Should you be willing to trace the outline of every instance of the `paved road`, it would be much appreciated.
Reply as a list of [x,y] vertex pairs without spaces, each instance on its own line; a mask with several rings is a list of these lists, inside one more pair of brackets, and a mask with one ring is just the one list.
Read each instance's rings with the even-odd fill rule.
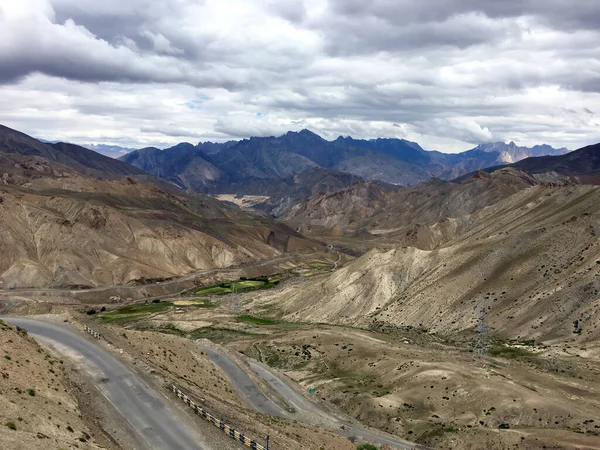
[[237,364],[228,357],[222,353],[205,346],[201,347],[208,357],[223,370],[232,383],[234,387],[248,402],[254,409],[263,414],[289,418],[291,417],[289,413],[271,400],[264,393],[248,375],[245,371],[240,368]]
[[240,366],[225,353],[214,349],[206,345],[200,344],[201,348],[206,352],[210,359],[222,369],[231,381],[236,391],[246,398],[252,407],[261,413],[294,419],[300,422],[321,426],[346,437],[360,437],[365,440],[377,444],[385,444],[397,449],[408,450],[424,448],[416,444],[382,432],[378,432],[361,425],[341,414],[334,414],[306,398],[288,384],[285,379],[272,369],[249,359],[249,364],[252,370],[263,379],[290,404],[297,410],[290,411],[283,408],[272,401],[261,391],[260,386],[256,384]]
[[2,320],[26,329],[31,335],[52,341],[84,357],[92,370],[101,374],[101,381],[97,387],[133,427],[146,444],[148,449],[157,450],[215,450],[193,429],[177,419],[167,400],[151,388],[115,357],[82,337],[65,325],[60,325],[34,320],[9,317],[4,317]]

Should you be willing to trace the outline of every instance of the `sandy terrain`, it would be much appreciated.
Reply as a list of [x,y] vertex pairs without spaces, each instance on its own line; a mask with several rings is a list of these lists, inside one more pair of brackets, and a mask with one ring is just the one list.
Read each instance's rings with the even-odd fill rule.
[[0,341],[2,345],[0,367],[0,447],[13,450],[88,449],[100,449],[91,433],[82,420],[78,402],[67,380],[64,361],[57,359],[41,347],[23,332],[18,332],[15,328],[0,321]]

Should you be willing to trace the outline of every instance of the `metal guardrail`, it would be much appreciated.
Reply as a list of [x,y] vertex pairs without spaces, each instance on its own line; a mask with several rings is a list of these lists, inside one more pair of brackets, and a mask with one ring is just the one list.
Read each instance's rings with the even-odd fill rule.
[[84,330],[93,336],[98,339],[100,339],[100,334],[92,329],[86,325],[84,325]]
[[254,450],[268,450],[269,437],[267,436],[266,446],[262,445],[240,433],[230,426],[218,418],[210,414],[191,400],[190,398],[174,385],[170,385],[169,389],[173,392],[183,401],[194,410],[194,412],[202,417],[209,422],[216,426],[233,439],[240,442]]

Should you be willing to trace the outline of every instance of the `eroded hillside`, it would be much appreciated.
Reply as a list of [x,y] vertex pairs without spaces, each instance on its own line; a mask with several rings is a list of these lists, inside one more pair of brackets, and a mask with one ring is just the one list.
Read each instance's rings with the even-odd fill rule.
[[256,307],[268,304],[281,310],[285,317],[292,320],[349,324],[369,327],[380,323],[420,327],[439,332],[475,330],[483,308],[487,313],[487,320],[492,330],[513,337],[540,339],[575,339],[581,342],[593,342],[599,338],[600,302],[600,210],[600,188],[588,186],[554,187],[536,186],[521,191],[500,202],[469,215],[452,221],[452,240],[432,251],[399,246],[389,250],[373,250],[338,271],[306,285],[290,287],[289,291],[277,296],[266,295],[253,301]]
[[399,189],[365,182],[332,193],[315,195],[309,201],[296,205],[284,216],[288,223],[307,235],[342,241],[351,246],[361,245],[360,240],[367,240],[370,245],[408,245],[423,249],[432,249],[449,240],[455,231],[455,220],[509,197],[519,191],[541,183],[534,178],[518,170],[506,169],[489,174],[481,171],[458,183],[433,180],[416,186]]
[[0,281],[5,288],[22,287],[83,287],[124,284],[137,280],[170,278],[197,270],[232,266],[276,257],[286,252],[311,252],[323,248],[320,244],[305,238],[284,225],[252,217],[239,210],[210,198],[165,192],[154,185],[125,179],[108,182],[74,176],[33,180],[18,186],[0,186]]

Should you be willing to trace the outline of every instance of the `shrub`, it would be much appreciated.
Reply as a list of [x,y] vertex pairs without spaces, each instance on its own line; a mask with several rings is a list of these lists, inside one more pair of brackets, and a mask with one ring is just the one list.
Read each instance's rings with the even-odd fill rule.
[[519,348],[509,347],[502,345],[494,345],[489,351],[491,355],[496,356],[512,359],[521,358],[528,358],[535,357],[535,354],[523,349]]
[[91,309],[87,311],[86,314],[88,315],[92,315],[96,314],[96,310],[95,309]]
[[16,426],[14,422],[7,422],[6,425],[9,429],[14,430],[16,430]]
[[73,432],[75,431],[73,429],[69,424],[66,428],[68,431]]
[[33,389],[28,389],[27,391],[28,395],[32,396],[32,397],[36,395],[35,390]]
[[365,443],[366,444],[361,444],[356,447],[356,450],[379,450],[375,446],[371,444]]

